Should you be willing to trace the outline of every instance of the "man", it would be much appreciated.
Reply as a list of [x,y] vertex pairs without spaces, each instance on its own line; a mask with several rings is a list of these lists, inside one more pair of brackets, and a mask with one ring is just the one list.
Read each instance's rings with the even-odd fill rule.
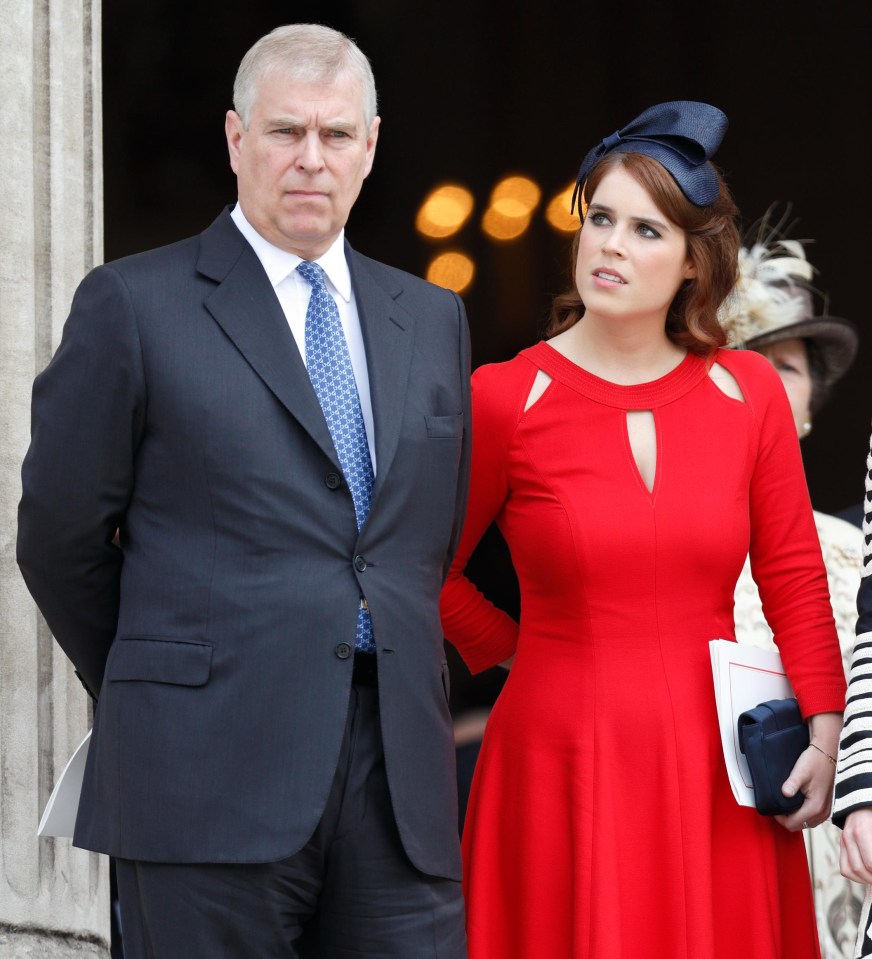
[[75,836],[75,844],[117,857],[125,956],[162,959],[317,955],[416,959],[465,957],[452,742],[437,599],[464,518],[469,450],[468,346],[463,306],[454,294],[361,256],[344,243],[344,225],[373,161],[379,127],[369,62],[349,39],[323,26],[281,26],[253,46],[240,65],[225,131],[240,201],[197,237],[97,268],[81,283],[56,357],[34,384],[32,443],[23,468],[18,560],[32,594],[98,705]]

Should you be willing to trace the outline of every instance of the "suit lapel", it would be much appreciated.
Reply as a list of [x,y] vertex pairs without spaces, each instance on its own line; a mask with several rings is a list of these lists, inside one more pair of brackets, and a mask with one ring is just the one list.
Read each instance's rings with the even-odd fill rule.
[[384,287],[384,274],[375,274],[369,261],[345,244],[365,346],[373,412],[377,466],[377,474],[373,497],[374,507],[397,450],[405,407],[406,394],[414,337],[414,318],[397,303],[395,298],[403,291],[400,286]]
[[201,251],[198,270],[220,283],[205,301],[205,306],[245,359],[279,400],[313,438],[338,469],[339,463],[320,405],[281,307],[256,255],[225,211],[201,236]]

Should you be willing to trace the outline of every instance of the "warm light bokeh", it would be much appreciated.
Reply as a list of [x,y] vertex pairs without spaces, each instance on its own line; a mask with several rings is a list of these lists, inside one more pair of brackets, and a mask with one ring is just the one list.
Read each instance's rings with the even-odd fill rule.
[[[505,242],[518,239],[528,230],[535,212],[542,200],[542,190],[535,181],[526,176],[512,175],[501,178],[492,189],[488,206],[482,217],[481,228],[490,239]],[[454,235],[465,225],[473,213],[475,201],[470,191],[459,184],[446,183],[433,188],[422,202],[416,218],[416,227],[419,233],[430,239],[440,240]],[[559,232],[571,234],[578,230],[580,223],[578,214],[569,212],[574,182],[550,199],[543,214],[551,227]],[[460,256],[464,264],[461,270],[460,261],[450,259],[437,267],[441,260],[438,256],[431,264],[430,269],[447,270],[435,282],[452,289],[459,289],[458,284],[468,287],[474,273],[474,265],[464,254],[450,254],[451,257]]]
[[426,278],[430,282],[459,293],[464,292],[471,284],[475,275],[475,265],[472,259],[466,254],[456,251],[449,251],[437,255],[430,263],[427,269]]
[[524,233],[529,226],[532,214],[541,200],[541,189],[533,180],[522,176],[508,176],[497,183],[492,192],[489,206],[482,220],[482,230],[493,239],[504,241],[516,239]]
[[482,220],[482,230],[492,239],[505,241],[518,238],[526,231],[530,223],[529,213],[518,216],[508,216],[491,206],[486,212]]
[[571,197],[575,186],[574,182],[568,185],[565,189],[553,197],[546,208],[545,217],[548,223],[556,230],[563,233],[574,233],[579,229],[580,223],[578,212],[570,214]]
[[445,184],[433,189],[423,201],[416,218],[416,228],[423,235],[430,238],[441,239],[452,235],[459,231],[471,215],[474,207],[474,198],[468,189],[455,184]]

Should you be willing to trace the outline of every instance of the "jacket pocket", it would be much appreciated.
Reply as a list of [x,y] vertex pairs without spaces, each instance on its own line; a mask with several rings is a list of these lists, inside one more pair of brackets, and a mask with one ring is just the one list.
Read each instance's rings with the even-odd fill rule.
[[446,415],[425,415],[425,419],[428,436],[432,438],[454,438],[458,437],[462,434],[463,426],[463,417],[462,413]]
[[200,686],[206,683],[210,675],[213,647],[207,643],[157,638],[120,638],[113,645],[107,667],[106,679],[110,681],[144,681],[189,686]]

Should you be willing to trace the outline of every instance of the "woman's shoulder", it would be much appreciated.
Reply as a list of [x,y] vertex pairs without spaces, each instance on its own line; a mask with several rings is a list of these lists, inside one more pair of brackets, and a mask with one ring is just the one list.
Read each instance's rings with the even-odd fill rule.
[[509,399],[516,393],[522,392],[526,386],[528,390],[530,381],[535,376],[536,368],[527,357],[526,350],[507,361],[490,363],[480,366],[473,372],[472,381],[474,394],[493,396]]
[[528,351],[523,351],[510,360],[485,364],[477,368],[472,375],[472,390],[474,413],[479,423],[485,418],[492,421],[499,420],[508,425],[517,423],[523,411],[524,405],[537,371],[536,367],[524,354]]
[[773,396],[784,397],[785,392],[782,380],[771,362],[764,356],[752,350],[721,348],[714,354],[713,363],[720,365],[736,378],[747,402],[764,401]]
[[524,350],[507,360],[487,363],[477,367],[473,373],[473,381],[484,384],[492,383],[505,385],[522,376],[531,369],[531,364],[527,356],[530,348]]
[[737,372],[751,379],[767,382],[781,381],[771,362],[761,354],[749,349],[720,348],[715,353],[714,362],[722,365],[731,372]]

